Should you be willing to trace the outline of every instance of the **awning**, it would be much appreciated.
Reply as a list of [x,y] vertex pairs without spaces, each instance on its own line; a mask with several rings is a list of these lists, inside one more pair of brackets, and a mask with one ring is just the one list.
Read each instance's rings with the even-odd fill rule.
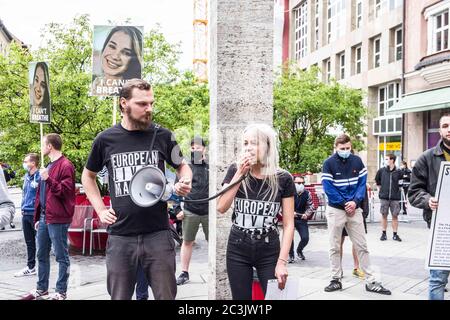
[[386,114],[389,115],[402,113],[419,112],[431,110],[440,109],[450,108],[450,87],[442,88],[419,93],[408,95],[405,96],[390,108],[386,110]]

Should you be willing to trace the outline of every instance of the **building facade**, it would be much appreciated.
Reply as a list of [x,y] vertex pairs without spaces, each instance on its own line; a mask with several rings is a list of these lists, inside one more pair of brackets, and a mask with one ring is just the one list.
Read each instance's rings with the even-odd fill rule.
[[0,18],[0,55],[4,55],[7,53],[7,49],[10,43],[14,41],[15,42],[19,43],[23,48],[27,48],[27,46],[21,41],[17,38],[8,30]]
[[381,166],[387,153],[395,153],[401,161],[402,139],[402,113],[387,115],[386,110],[396,103],[402,95],[403,39],[403,23],[404,11],[403,0],[289,0],[289,42],[283,44],[289,48],[289,59],[297,61],[301,68],[306,69],[312,66],[318,66],[321,70],[322,81],[327,82],[333,78],[344,85],[363,90],[368,111],[366,150],[359,153],[368,168],[369,181],[373,181],[377,170]]
[[440,136],[438,131],[439,127],[439,119],[442,113],[450,111],[450,33],[449,28],[450,0],[406,0],[405,5],[405,30],[409,31],[405,34],[404,81],[404,97],[387,112],[389,113],[403,113],[405,118],[404,143],[404,157],[411,166],[423,151],[434,146],[438,143]]

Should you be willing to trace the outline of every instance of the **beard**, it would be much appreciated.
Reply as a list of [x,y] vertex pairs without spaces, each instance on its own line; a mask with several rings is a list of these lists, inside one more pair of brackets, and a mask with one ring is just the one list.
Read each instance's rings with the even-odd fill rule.
[[442,140],[446,147],[449,148],[450,148],[450,139],[446,138],[447,137],[442,136]]
[[131,110],[130,108],[125,108],[125,112],[131,125],[134,130],[144,130],[148,129],[151,123],[152,119],[152,114],[148,113],[146,117],[136,118],[132,115]]

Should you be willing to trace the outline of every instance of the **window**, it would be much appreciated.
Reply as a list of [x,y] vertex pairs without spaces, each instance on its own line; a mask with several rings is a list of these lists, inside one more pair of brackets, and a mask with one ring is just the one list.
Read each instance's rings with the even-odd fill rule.
[[381,37],[377,37],[372,40],[373,45],[373,67],[376,68],[380,66],[381,54]]
[[378,116],[385,116],[385,113],[386,109],[391,107],[400,99],[401,93],[400,87],[400,83],[396,82],[394,83],[390,83],[386,85],[379,88],[378,103]]
[[403,0],[389,0],[389,9],[392,10],[397,9],[395,8],[399,7],[403,5]]
[[354,74],[358,74],[361,73],[361,65],[362,49],[361,45],[354,47]]
[[437,52],[449,49],[448,43],[449,45],[449,11],[447,10],[443,12],[434,16],[435,25],[433,34],[434,38],[434,48],[433,52]]
[[319,29],[319,25],[320,7],[320,0],[315,0],[315,49],[316,51],[319,47],[319,33],[320,35]]
[[381,11],[381,7],[382,1],[380,0],[375,0],[375,4],[374,2],[375,7],[374,12],[375,10],[375,18],[378,18],[380,15]]
[[345,32],[346,22],[346,13],[345,6],[346,0],[328,0],[327,5],[328,3],[327,12],[327,39],[328,43],[329,43],[343,36]]
[[357,29],[361,27],[362,23],[362,0],[358,0],[356,4],[356,27]]
[[398,61],[402,59],[402,47],[403,43],[402,28],[400,27],[395,30],[395,61]]
[[340,54],[339,53],[338,57],[339,69],[338,67],[339,74],[339,78],[340,80],[345,78],[345,54],[344,52]]
[[324,82],[329,83],[331,79],[331,60],[329,59],[323,61],[323,69],[325,70],[324,77]]
[[306,56],[307,50],[307,27],[308,23],[307,18],[307,1],[305,1],[300,4],[300,6],[294,10],[295,20],[295,56],[296,60],[300,60],[302,58]]

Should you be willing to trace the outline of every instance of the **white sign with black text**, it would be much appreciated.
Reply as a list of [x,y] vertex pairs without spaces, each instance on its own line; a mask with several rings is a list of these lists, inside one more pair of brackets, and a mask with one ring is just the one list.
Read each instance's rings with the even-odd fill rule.
[[438,208],[433,212],[431,226],[428,248],[428,256],[426,262],[426,268],[430,269],[445,270],[450,270],[450,188],[450,162],[442,162],[441,165],[436,188],[436,197],[438,201]]

